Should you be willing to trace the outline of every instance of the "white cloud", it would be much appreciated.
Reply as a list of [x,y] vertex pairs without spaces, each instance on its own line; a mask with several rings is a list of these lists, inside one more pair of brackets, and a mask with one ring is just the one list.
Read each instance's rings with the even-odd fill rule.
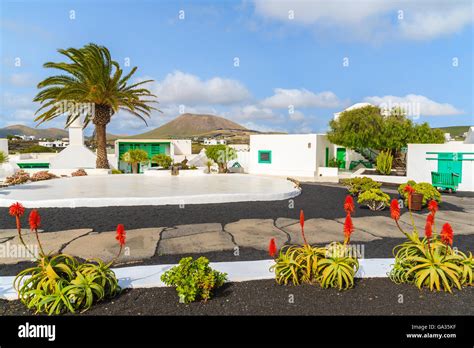
[[224,116],[240,120],[275,120],[281,117],[274,113],[272,109],[264,107],[257,105],[252,104],[250,105],[246,105],[242,107],[235,107],[223,113]]
[[25,95],[16,94],[8,93],[9,92],[2,94],[2,107],[5,108],[23,108],[30,107],[34,104],[32,101],[32,97]]
[[283,128],[270,126],[261,124],[259,124],[249,121],[251,122],[246,122],[242,124],[242,125],[248,129],[253,130],[255,130],[261,132],[280,132],[285,133],[288,131],[284,129]]
[[273,95],[261,101],[261,104],[266,107],[283,109],[284,108],[288,108],[291,104],[296,108],[305,108],[309,107],[326,108],[333,108],[341,106],[341,102],[333,92],[327,91],[316,93],[303,89],[290,89],[276,88]]
[[[384,1],[374,0],[352,1],[342,0],[320,1],[294,0],[254,0],[256,14],[268,19],[272,19],[287,23],[298,23],[318,30],[327,29],[329,33],[334,32],[334,28],[345,37],[354,37],[369,40],[398,37],[415,40],[430,39],[460,31],[473,21],[471,0],[428,0],[408,1],[392,0]],[[294,11],[294,19],[289,21],[289,11]],[[402,14],[402,19],[397,18]]]
[[9,79],[9,83],[14,86],[17,87],[33,87],[35,84],[34,80],[31,74],[27,73],[15,73],[10,75]]
[[157,95],[158,101],[162,104],[181,104],[194,106],[197,105],[206,105],[210,104],[227,105],[241,102],[250,98],[250,93],[240,81],[218,77],[214,77],[207,80],[202,80],[197,76],[179,71],[176,71],[167,75],[164,80],[153,83],[152,89],[153,93]]
[[422,95],[409,94],[402,97],[389,95],[380,97],[381,96],[371,96],[364,98],[364,101],[386,108],[389,108],[399,106],[406,110],[409,116],[443,116],[464,114],[463,111],[448,103],[440,103],[432,100]]

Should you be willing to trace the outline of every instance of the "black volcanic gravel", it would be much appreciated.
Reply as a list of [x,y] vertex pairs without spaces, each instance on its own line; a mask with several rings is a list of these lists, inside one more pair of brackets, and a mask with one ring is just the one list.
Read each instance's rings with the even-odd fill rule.
[[[436,293],[425,290],[421,291],[411,285],[396,285],[386,278],[358,279],[354,288],[343,292],[333,289],[323,289],[316,285],[286,286],[277,285],[274,280],[261,280],[227,284],[217,290],[214,297],[206,303],[197,303],[185,304],[179,303],[175,288],[155,288],[126,290],[115,299],[98,304],[84,314],[89,315],[219,315],[223,316],[234,315],[474,315],[474,287],[466,288],[461,291],[456,290],[451,294],[443,292]],[[25,315],[32,314],[18,301],[0,300],[0,316],[9,315]],[[399,304],[401,294],[404,302]]]

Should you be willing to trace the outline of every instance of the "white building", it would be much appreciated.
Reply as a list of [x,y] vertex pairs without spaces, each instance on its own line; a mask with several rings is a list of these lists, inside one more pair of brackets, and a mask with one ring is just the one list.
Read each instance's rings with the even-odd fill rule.
[[[117,139],[115,142],[115,162],[111,165],[125,172],[131,172],[131,165],[121,160],[123,154],[131,149],[141,149],[147,152],[149,159],[158,154],[164,154],[170,156],[174,162],[180,162],[185,159],[189,160],[193,158],[191,140],[187,139],[136,139],[129,138],[125,139]],[[150,162],[142,164],[139,165],[139,173],[155,165]]]
[[47,141],[39,141],[39,145],[42,146],[50,148],[60,148],[67,147],[69,144],[69,139],[61,139],[63,140]]
[[226,145],[227,143],[225,139],[206,138],[205,138],[202,144],[205,145]]
[[[248,171],[251,174],[259,174],[296,177],[313,177],[321,175],[326,175],[329,160],[334,157],[334,147],[327,139],[326,134],[274,134],[270,135],[250,135],[250,147]],[[337,176],[337,168],[331,168],[335,170]]]

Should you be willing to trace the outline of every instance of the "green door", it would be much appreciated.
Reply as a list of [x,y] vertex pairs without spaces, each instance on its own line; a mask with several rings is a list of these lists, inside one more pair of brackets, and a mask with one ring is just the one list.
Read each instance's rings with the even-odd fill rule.
[[344,169],[345,169],[346,159],[346,149],[344,148],[337,148],[336,157],[337,161],[341,164],[339,164],[339,168]]
[[459,177],[459,183],[462,179],[462,165],[463,153],[438,153],[438,172],[443,173],[456,173]]
[[325,167],[328,167],[329,161],[329,149],[327,146],[325,149]]

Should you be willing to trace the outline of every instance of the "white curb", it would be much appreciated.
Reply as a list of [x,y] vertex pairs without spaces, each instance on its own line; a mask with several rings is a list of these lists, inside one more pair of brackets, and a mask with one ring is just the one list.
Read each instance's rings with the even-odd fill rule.
[[[256,261],[248,261],[222,262],[210,263],[211,267],[218,271],[227,273],[229,282],[236,282],[269,279],[274,279],[274,273],[269,270],[270,266],[275,263],[273,260],[260,260]],[[161,275],[175,265],[152,265],[150,266],[140,266],[126,267],[113,269],[119,280],[119,283],[122,288],[141,288],[162,287],[166,286],[161,280]],[[373,259],[360,259],[360,267],[356,275],[357,278],[375,278],[386,277],[391,267],[394,262],[394,258],[377,258]],[[0,278],[0,299],[14,300],[17,299],[17,294],[13,287],[14,276],[4,276]]]

